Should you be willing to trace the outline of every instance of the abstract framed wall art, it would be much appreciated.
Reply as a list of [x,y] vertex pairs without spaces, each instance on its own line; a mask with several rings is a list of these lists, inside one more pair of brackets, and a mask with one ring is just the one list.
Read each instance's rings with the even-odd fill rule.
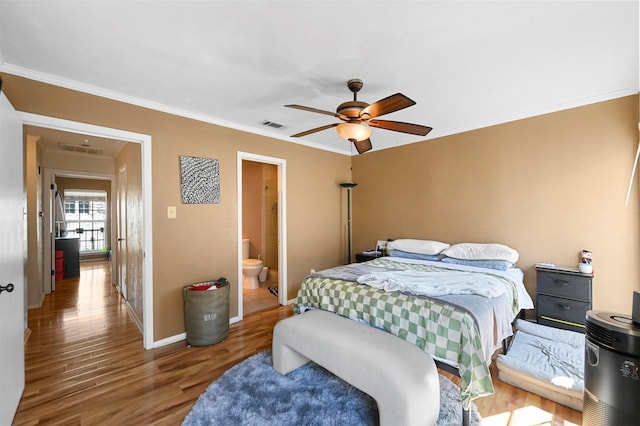
[[219,160],[206,158],[185,156],[180,156],[181,190],[182,204],[220,204],[220,185]]

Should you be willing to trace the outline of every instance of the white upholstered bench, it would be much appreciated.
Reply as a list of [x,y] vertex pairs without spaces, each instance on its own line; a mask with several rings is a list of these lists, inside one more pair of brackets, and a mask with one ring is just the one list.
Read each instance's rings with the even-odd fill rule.
[[274,328],[272,351],[274,369],[284,375],[302,366],[311,360],[375,399],[377,403],[381,425],[434,425],[438,419],[440,403],[439,376],[433,359],[415,346],[391,334],[326,311],[313,310],[279,321]]

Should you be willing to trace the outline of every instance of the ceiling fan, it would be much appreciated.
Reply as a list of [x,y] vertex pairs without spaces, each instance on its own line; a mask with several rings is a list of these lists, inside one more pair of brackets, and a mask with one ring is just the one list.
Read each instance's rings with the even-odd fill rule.
[[363,85],[363,81],[359,79],[352,79],[347,82],[347,86],[353,94],[353,101],[344,102],[338,106],[335,113],[310,107],[292,104],[284,106],[291,108],[328,115],[333,116],[343,121],[343,123],[335,123],[319,127],[295,134],[290,137],[300,137],[331,128],[335,126],[339,135],[354,144],[359,154],[363,153],[372,149],[372,145],[369,137],[371,133],[371,127],[424,136],[428,134],[433,128],[410,123],[376,119],[377,117],[403,109],[416,104],[417,103],[399,92],[371,104],[363,102],[357,100],[357,94]]

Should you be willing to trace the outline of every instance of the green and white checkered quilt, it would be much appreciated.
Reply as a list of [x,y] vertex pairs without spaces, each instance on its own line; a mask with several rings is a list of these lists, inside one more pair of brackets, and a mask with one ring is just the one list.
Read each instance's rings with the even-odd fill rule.
[[[349,318],[360,320],[387,331],[399,337],[441,360],[445,360],[458,367],[461,380],[461,398],[466,409],[473,399],[492,394],[494,390],[489,369],[489,362],[485,358],[477,324],[473,316],[464,309],[436,300],[403,293],[387,292],[354,282],[321,277],[310,276],[303,281],[294,304],[294,312],[299,314],[303,307],[316,308],[336,313]],[[399,263],[383,258],[368,262],[370,265],[417,270],[434,270],[433,266],[418,264]]]

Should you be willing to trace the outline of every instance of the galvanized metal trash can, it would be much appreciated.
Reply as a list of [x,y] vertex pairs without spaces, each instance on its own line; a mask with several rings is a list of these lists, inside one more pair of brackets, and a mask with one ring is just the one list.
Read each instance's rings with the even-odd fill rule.
[[208,281],[190,285],[183,288],[186,340],[191,346],[203,346],[217,343],[225,339],[229,332],[229,283],[224,277],[214,281]]

